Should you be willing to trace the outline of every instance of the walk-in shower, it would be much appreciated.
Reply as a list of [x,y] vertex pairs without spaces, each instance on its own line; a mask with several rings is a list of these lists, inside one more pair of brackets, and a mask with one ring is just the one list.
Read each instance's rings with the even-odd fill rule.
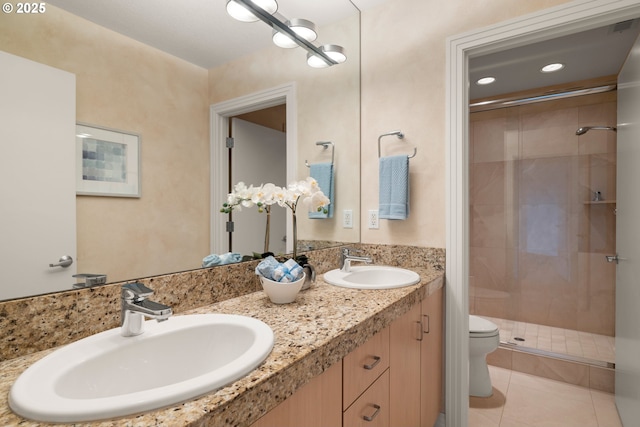
[[[605,257],[615,253],[616,157],[616,91],[562,99],[474,113],[470,114],[470,210],[469,313],[488,318],[500,327],[502,345],[602,367],[612,367],[614,360],[615,310],[615,264],[607,262]],[[592,130],[608,130],[614,132],[590,132],[587,138],[577,137]],[[602,126],[589,126],[593,122]]]

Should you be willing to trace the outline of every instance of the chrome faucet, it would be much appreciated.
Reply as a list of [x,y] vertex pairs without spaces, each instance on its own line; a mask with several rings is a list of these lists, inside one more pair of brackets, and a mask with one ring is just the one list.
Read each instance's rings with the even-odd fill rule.
[[153,294],[153,290],[140,283],[129,283],[122,286],[121,291],[121,335],[127,337],[139,335],[144,332],[144,323],[145,317],[156,319],[159,322],[167,320],[172,314],[172,309],[168,306],[146,299]]
[[363,262],[369,264],[373,262],[370,257],[366,257],[351,255],[350,248],[343,248],[341,251],[341,271],[346,272],[350,272],[351,266],[351,262],[355,261],[359,262]]

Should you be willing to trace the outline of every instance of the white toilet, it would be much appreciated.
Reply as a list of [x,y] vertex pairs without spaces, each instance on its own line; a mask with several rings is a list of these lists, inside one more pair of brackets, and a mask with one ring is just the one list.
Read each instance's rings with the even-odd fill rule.
[[469,317],[469,392],[470,396],[483,397],[488,397],[492,395],[492,386],[488,368],[486,361],[486,355],[496,350],[499,345],[499,333],[498,326],[492,322],[479,316],[471,315]]

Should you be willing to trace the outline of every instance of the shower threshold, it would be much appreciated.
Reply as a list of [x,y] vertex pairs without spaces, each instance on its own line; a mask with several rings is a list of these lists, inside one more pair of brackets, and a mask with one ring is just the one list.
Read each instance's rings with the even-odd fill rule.
[[526,353],[548,357],[594,366],[611,369],[615,369],[615,363],[587,358],[579,356],[538,349],[525,346],[521,343],[510,341],[500,341],[500,347],[520,351]]

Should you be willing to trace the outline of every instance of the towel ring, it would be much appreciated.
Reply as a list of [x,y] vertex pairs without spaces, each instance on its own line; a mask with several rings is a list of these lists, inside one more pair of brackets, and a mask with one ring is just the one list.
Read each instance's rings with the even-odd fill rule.
[[[380,159],[381,155],[381,139],[386,136],[397,135],[398,139],[402,139],[404,138],[404,134],[399,130],[397,130],[380,135],[378,139],[378,156]],[[417,148],[415,147],[412,155],[410,155],[406,156],[410,159],[416,156],[417,152]]]
[[[319,141],[314,144],[318,146],[323,146],[323,150],[326,150],[330,145],[332,150],[331,158],[331,162],[332,166],[334,164],[335,148],[334,144],[332,142],[328,141]],[[305,164],[309,169],[311,166],[306,159]]]

